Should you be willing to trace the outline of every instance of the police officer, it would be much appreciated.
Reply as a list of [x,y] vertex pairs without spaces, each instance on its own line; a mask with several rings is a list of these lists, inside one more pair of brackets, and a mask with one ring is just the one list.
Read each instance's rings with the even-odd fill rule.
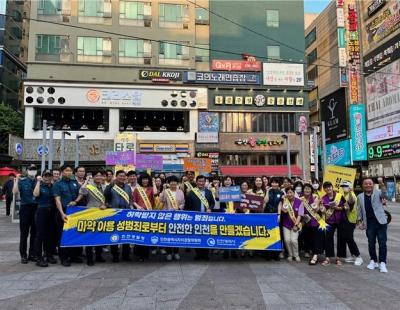
[[[35,214],[37,207],[37,203],[35,197],[33,196],[33,192],[35,185],[35,179],[37,172],[37,167],[33,164],[27,168],[27,177],[20,180],[19,174],[15,180],[13,191],[14,196],[20,194],[21,204],[19,212],[20,224],[20,247],[21,263],[26,264],[30,261],[36,262],[34,247],[36,233],[35,220]],[[29,246],[29,257],[27,254],[27,240],[30,235]]]
[[[59,212],[59,216],[56,217],[57,221],[58,229],[58,241],[60,242],[63,229],[63,224],[67,219],[66,210],[70,203],[76,200],[78,196],[79,192],[79,185],[77,181],[73,179],[73,168],[69,165],[65,165],[60,168],[62,173],[62,177],[60,181],[56,182],[53,187],[53,196],[54,196],[57,209]],[[79,255],[82,251],[82,248],[73,248],[59,247],[59,255],[61,262],[62,266],[68,267],[71,265],[71,261],[77,263],[82,263],[83,261]]]
[[52,224],[55,218],[55,204],[52,189],[52,173],[49,169],[43,172],[42,177],[38,176],[35,188],[34,187],[33,195],[37,198],[38,208],[36,212],[36,223],[37,233],[35,243],[35,252],[37,257],[37,261],[36,265],[40,267],[48,267],[48,263],[54,264],[58,262],[56,260],[52,255],[52,250],[50,240]]

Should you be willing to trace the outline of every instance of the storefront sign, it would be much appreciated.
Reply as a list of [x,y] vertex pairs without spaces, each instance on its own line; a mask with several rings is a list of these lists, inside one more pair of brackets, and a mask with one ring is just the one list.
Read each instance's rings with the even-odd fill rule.
[[218,189],[219,201],[222,202],[230,202],[241,201],[241,195],[240,186],[230,186],[228,187],[221,187]]
[[187,144],[147,144],[141,143],[139,147],[140,153],[188,153],[189,151],[189,145]]
[[124,165],[135,165],[135,152],[133,151],[107,151],[106,153],[106,157],[105,161],[107,166]]
[[348,7],[348,19],[347,17],[348,23],[348,31],[353,32],[357,31],[358,25],[358,21],[356,9],[354,4],[349,4]]
[[346,46],[345,29],[346,28],[339,28],[337,29],[338,35],[338,47],[341,48],[345,48]]
[[304,86],[304,64],[279,63],[263,63],[263,84],[273,86]]
[[360,161],[367,160],[367,148],[366,125],[366,113],[364,104],[353,104],[349,106],[350,120],[351,139],[352,155],[352,161]]
[[367,142],[370,143],[386,140],[394,138],[400,137],[400,122],[368,130],[367,133]]
[[219,142],[219,138],[218,132],[198,132],[196,135],[196,142],[199,143],[217,143]]
[[398,59],[369,76],[365,79],[366,83],[367,112],[368,122],[368,128],[371,129],[391,124],[399,121],[400,117],[400,59]]
[[343,88],[321,99],[320,98],[321,120],[325,121],[326,131],[326,142],[333,142],[344,138],[347,136],[346,113],[346,104],[345,91]]
[[375,49],[370,53],[364,57],[364,69],[366,73],[370,73],[374,72],[392,62],[400,58],[400,33],[388,41],[381,45]]
[[374,18],[371,22],[366,25],[367,40],[370,45],[379,42],[392,33],[397,30],[400,26],[400,6],[398,1],[390,1],[390,6],[385,9]]
[[339,7],[343,7],[344,1],[345,0],[336,0],[336,6]]
[[343,8],[337,8],[337,27],[345,27],[345,21],[344,12]]
[[339,55],[338,53],[339,61],[339,67],[346,67],[347,65],[347,60],[346,49],[344,48],[339,48],[338,51]]
[[350,140],[348,139],[346,140],[340,141],[335,143],[329,144],[326,145],[327,152],[326,156],[328,165],[333,165],[342,166],[351,165],[351,159]]
[[386,0],[374,0],[368,7],[368,15],[369,17],[373,16],[376,12],[386,4]]
[[196,136],[196,142],[199,143],[218,143],[219,121],[219,114],[214,112],[199,112],[199,123],[198,132]]
[[115,136],[114,141],[114,151],[119,152],[129,151],[136,152],[136,134],[130,133],[120,133]]
[[211,159],[203,158],[184,158],[184,170],[187,171],[193,171],[201,173],[208,173],[212,171],[212,161]]
[[350,72],[350,104],[354,104],[359,103],[359,78],[357,73],[355,72]]
[[247,139],[241,139],[235,140],[235,144],[245,146],[249,145],[249,146],[253,148],[259,146],[274,146],[281,145],[285,142],[282,139],[278,140],[270,140],[266,138],[257,138],[251,137]]
[[241,71],[256,72],[260,72],[261,70],[261,62],[259,61],[255,61],[235,60],[212,60],[212,70],[217,71]]
[[271,96],[267,94],[255,94],[252,96],[245,96],[217,95],[214,96],[214,105],[221,106],[223,105],[236,106],[234,107],[243,105],[243,101],[245,106],[252,106],[253,104],[257,107],[274,106],[284,106],[288,107],[299,106],[304,106],[304,97],[279,97]]
[[261,80],[260,74],[258,73],[219,72],[210,72],[192,71],[184,72],[184,82],[187,83],[210,84],[218,84],[241,85],[259,85]]
[[399,158],[400,156],[400,142],[396,142],[392,143],[387,143],[371,146],[368,147],[368,160],[377,160],[386,159]]
[[141,154],[137,154],[136,159],[136,169],[139,170],[145,170],[149,169],[158,171],[162,171],[163,169],[163,156],[161,155],[153,155]]
[[208,158],[212,160],[212,171],[218,171],[219,167],[219,153],[217,152],[197,152],[196,155],[197,158]]
[[161,82],[164,81],[166,82],[171,81],[182,81],[182,72],[178,71],[174,71],[154,70],[140,70],[139,73],[139,79],[142,80],[152,80]]
[[298,126],[298,130],[300,133],[304,133],[307,132],[308,126],[308,124],[307,117],[303,115],[302,115],[300,116],[299,117]]
[[241,196],[243,197],[242,198],[240,202],[236,202],[234,205],[235,210],[239,210],[243,211],[247,210],[257,212],[263,212],[264,210],[264,198],[256,195],[252,195],[246,194]]
[[345,68],[339,68],[340,87],[348,87],[348,80],[347,69]]

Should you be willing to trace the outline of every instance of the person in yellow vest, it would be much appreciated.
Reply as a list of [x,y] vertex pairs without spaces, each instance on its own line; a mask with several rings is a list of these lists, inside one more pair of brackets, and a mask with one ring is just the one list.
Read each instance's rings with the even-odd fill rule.
[[340,185],[343,191],[343,196],[346,201],[345,208],[345,216],[343,219],[343,232],[340,239],[338,241],[338,248],[342,253],[346,253],[346,246],[348,246],[350,251],[351,256],[346,258],[344,262],[350,263],[354,263],[354,265],[359,266],[363,265],[363,260],[361,256],[357,245],[354,239],[354,231],[356,227],[357,219],[357,210],[356,206],[357,198],[351,187],[351,182],[347,181],[343,181]]

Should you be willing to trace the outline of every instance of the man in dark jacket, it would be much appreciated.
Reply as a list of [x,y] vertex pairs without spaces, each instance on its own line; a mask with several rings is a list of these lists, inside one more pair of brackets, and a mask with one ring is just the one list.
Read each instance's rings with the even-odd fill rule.
[[14,186],[14,181],[16,176],[14,173],[10,173],[8,176],[9,178],[2,188],[2,195],[5,195],[6,201],[6,215],[9,216],[10,216],[10,211],[11,205],[13,198],[13,194],[12,190]]
[[[200,175],[196,177],[196,187],[189,191],[186,197],[184,210],[188,211],[207,212],[211,212],[215,205],[215,201],[212,194],[210,190],[205,187],[206,179],[204,175]],[[196,260],[202,259],[207,260],[209,259],[209,253],[208,249],[195,249],[196,253]]]

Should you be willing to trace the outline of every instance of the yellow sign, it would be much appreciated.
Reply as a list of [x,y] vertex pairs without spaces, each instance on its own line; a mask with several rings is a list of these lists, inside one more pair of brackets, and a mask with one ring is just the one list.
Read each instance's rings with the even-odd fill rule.
[[135,171],[135,166],[133,165],[116,165],[115,168],[115,172],[121,170],[126,171],[124,172]]
[[340,184],[345,181],[350,181],[353,187],[355,179],[356,174],[356,170],[357,169],[338,166],[328,165],[324,170],[324,176],[323,181],[326,182],[330,182],[333,184],[334,190],[339,191],[341,191]]

